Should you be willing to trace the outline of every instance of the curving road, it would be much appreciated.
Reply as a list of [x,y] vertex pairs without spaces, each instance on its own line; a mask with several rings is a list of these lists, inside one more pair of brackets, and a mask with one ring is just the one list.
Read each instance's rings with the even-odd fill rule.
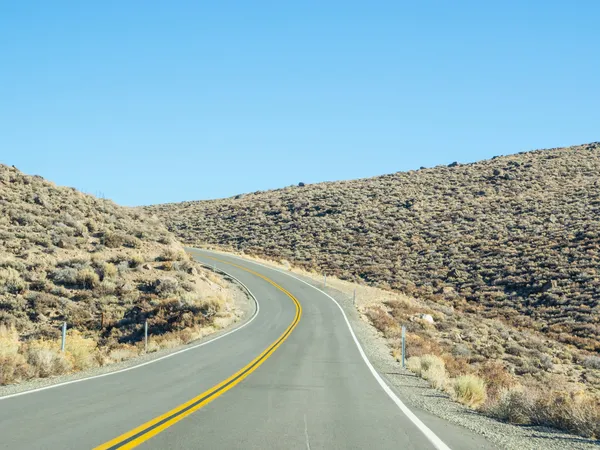
[[191,250],[196,259],[226,271],[244,283],[255,296],[260,306],[259,312],[244,326],[214,341],[134,369],[0,400],[0,449],[89,449],[93,448],[216,449],[478,449],[493,447],[483,438],[420,411],[410,411],[367,362],[340,307],[327,295],[288,274],[237,258],[198,250]]

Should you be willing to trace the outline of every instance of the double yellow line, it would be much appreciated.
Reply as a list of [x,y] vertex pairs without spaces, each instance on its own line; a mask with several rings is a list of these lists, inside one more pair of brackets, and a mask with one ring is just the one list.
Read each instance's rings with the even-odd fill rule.
[[95,450],[116,449],[131,449],[148,440],[201,408],[238,384],[268,359],[271,355],[289,336],[300,320],[302,309],[297,299],[288,291],[273,281],[263,275],[244,267],[215,258],[211,258],[223,263],[236,267],[252,274],[266,281],[287,295],[294,302],[296,309],[294,320],[280,337],[252,361],[230,377],[183,404],[129,431],[95,448]]

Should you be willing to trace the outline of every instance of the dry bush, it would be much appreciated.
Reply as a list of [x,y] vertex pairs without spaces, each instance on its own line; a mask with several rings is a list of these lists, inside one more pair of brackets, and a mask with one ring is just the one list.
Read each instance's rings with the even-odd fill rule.
[[154,285],[155,287],[155,292],[161,296],[166,297],[175,294],[179,291],[179,283],[177,279],[173,278],[163,278],[156,281]]
[[455,357],[450,354],[443,354],[442,357],[449,377],[455,377],[473,372],[473,367],[469,364],[467,359],[462,357]]
[[419,376],[421,376],[422,369],[421,362],[421,357],[417,356],[411,356],[413,357],[409,357],[406,361],[406,365],[408,369],[414,373]]
[[4,355],[0,354],[0,385],[16,383],[20,382],[29,378],[30,374],[28,365],[23,355],[16,353],[18,354],[7,355],[9,354]]
[[84,267],[86,268],[81,269],[77,272],[76,279],[76,283],[83,289],[93,289],[99,285],[100,279],[98,275],[94,270],[89,267]]
[[[421,376],[425,379],[429,381],[434,388],[438,389],[442,389],[446,384],[448,380],[446,369],[445,369],[443,360],[438,357],[431,355],[427,355],[421,358],[422,369]],[[426,363],[425,362],[429,357],[434,357]]]
[[459,376],[451,381],[450,392],[454,399],[468,406],[475,408],[480,406],[487,400],[485,382],[482,378],[472,374],[467,375]]
[[600,438],[600,398],[583,392],[559,392],[556,391],[538,396],[532,416],[532,423],[548,426],[573,432],[588,437],[596,437]]
[[24,357],[19,353],[20,347],[19,337],[17,331],[12,327],[7,327],[4,325],[0,325],[0,385],[4,384],[8,384],[21,381],[29,376],[28,367]]
[[114,279],[118,276],[118,271],[115,265],[109,262],[107,262],[102,264],[100,271],[100,275],[101,275],[103,281],[107,279]]
[[503,364],[498,361],[487,361],[481,365],[478,371],[478,375],[485,381],[487,390],[488,397],[491,399],[497,398],[499,394],[511,388],[517,384],[517,381],[514,376],[507,372]]
[[71,330],[66,339],[65,351],[71,356],[74,370],[82,370],[99,365],[96,355],[97,351],[97,344],[95,340],[91,338],[85,338],[76,330]]
[[9,356],[16,355],[19,351],[20,345],[18,332],[16,330],[13,326],[7,326],[3,324],[0,324],[0,356]]
[[375,328],[384,333],[384,334],[388,333],[390,329],[398,329],[398,324],[386,311],[379,307],[375,307],[367,310],[365,314],[369,319]]
[[600,438],[600,397],[580,391],[568,391],[544,390],[537,388],[514,386],[500,392],[496,401],[492,402],[485,408],[485,412],[492,416],[511,423],[520,424],[530,424],[547,426],[569,431],[590,438]]
[[527,424],[531,423],[531,419],[535,408],[536,399],[538,395],[532,390],[527,390],[520,386],[513,386],[515,387],[506,388],[497,393],[496,399],[488,404],[485,409],[486,413],[501,420],[516,424]]
[[43,378],[51,376],[65,374],[72,370],[73,366],[71,362],[65,353],[61,352],[59,346],[56,342],[40,340],[28,342],[25,351],[25,356],[34,376]]
[[157,260],[166,262],[169,261],[181,261],[186,259],[185,253],[180,249],[173,247],[167,247],[162,253]]
[[136,357],[139,353],[139,350],[135,346],[131,345],[124,344],[112,349],[108,354],[109,358],[114,362],[118,362]]
[[0,296],[3,290],[4,291],[11,294],[20,294],[26,289],[27,285],[20,275],[18,271],[10,267],[4,269],[0,269]]
[[138,254],[133,254],[129,260],[129,267],[132,268],[137,268],[141,266],[141,265],[145,263],[145,259],[142,255]]
[[582,361],[582,365],[587,368],[592,369],[600,369],[600,356],[588,356]]

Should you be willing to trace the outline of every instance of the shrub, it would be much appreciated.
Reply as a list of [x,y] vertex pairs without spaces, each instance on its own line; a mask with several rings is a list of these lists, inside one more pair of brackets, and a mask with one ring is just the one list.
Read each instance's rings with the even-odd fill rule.
[[23,355],[19,354],[5,355],[0,354],[0,385],[4,385],[19,382],[25,379],[29,378],[29,368]]
[[473,374],[467,374],[451,380],[451,394],[455,400],[459,401],[459,402],[474,408],[483,404],[487,397],[485,383],[483,379]]
[[511,388],[517,384],[514,376],[507,372],[503,364],[497,361],[487,361],[478,369],[478,375],[485,380],[488,396],[495,399],[499,394]]
[[107,262],[103,264],[102,265],[100,270],[101,272],[102,280],[108,279],[112,279],[116,277],[118,273],[116,266],[111,263]]
[[14,327],[0,324],[0,356],[10,356],[15,355],[18,353],[20,346],[19,336],[17,332]]
[[26,289],[27,285],[24,280],[22,280],[20,275],[18,271],[10,267],[4,269],[0,269],[0,287],[3,287],[6,292],[13,294],[20,294]]
[[136,268],[144,264],[145,260],[140,254],[135,254],[130,258],[129,263],[129,267],[132,268]]
[[447,374],[445,368],[444,362],[440,357],[433,355],[424,355],[420,357],[413,356],[407,359],[407,366],[409,370],[429,381],[434,388],[438,389],[445,386],[447,379]]
[[531,423],[532,414],[535,408],[535,398],[531,390],[526,390],[520,386],[502,389],[497,395],[497,399],[493,401],[486,407],[485,412],[495,418],[515,424],[527,424]]
[[583,392],[564,392],[554,391],[537,397],[532,415],[532,423],[540,425],[549,426],[573,432],[588,437],[600,437],[600,398]]
[[40,340],[42,341],[33,341],[27,344],[26,353],[27,362],[29,363],[35,376],[40,377],[46,377],[63,374],[69,372],[72,368],[72,364],[64,353],[60,351],[57,344],[53,342]]
[[447,374],[442,360],[442,364],[434,364],[423,370],[421,376],[425,379],[429,381],[434,388],[439,389],[443,388],[447,382]]
[[99,276],[94,270],[89,267],[84,267],[86,268],[80,269],[77,273],[76,282],[81,288],[86,289],[92,289],[98,286],[100,282]]
[[115,348],[109,352],[108,356],[112,361],[118,362],[138,356],[139,352],[135,346],[129,345],[122,345],[122,346]]
[[73,268],[68,267],[66,268],[60,268],[53,271],[51,275],[51,279],[56,283],[60,285],[69,286],[75,285],[77,283],[78,271]]
[[130,248],[136,248],[136,249],[141,247],[141,241],[137,238],[133,236],[132,236],[127,235],[123,236],[123,246]]
[[600,356],[588,356],[582,361],[582,365],[587,368],[590,369],[600,369]]
[[154,285],[155,287],[155,292],[161,296],[168,296],[177,293],[179,288],[179,283],[176,279],[172,278],[164,278],[156,281]]
[[109,248],[118,248],[124,245],[125,241],[125,236],[121,234],[112,232],[105,232],[100,240],[102,244]]
[[77,330],[71,330],[66,339],[65,351],[70,355],[71,355],[74,369],[79,370],[83,370],[88,368],[97,366],[97,361],[95,357],[95,353],[97,349],[97,344],[95,340],[90,338],[84,338]]
[[183,251],[173,247],[167,247],[158,258],[159,261],[180,261],[185,259],[186,255]]

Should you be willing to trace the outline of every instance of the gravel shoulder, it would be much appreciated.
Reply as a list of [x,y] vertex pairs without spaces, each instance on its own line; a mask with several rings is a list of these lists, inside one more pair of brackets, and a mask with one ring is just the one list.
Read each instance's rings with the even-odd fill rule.
[[[426,423],[431,422],[428,418],[439,418],[484,436],[490,443],[490,448],[525,450],[593,449],[598,450],[600,442],[548,428],[536,426],[518,426],[498,421],[473,411],[450,399],[448,395],[430,387],[429,383],[401,366],[392,356],[383,336],[364,318],[353,304],[352,297],[336,289],[329,287],[323,289],[323,282],[291,271],[291,274],[324,291],[336,300],[344,310],[359,341],[371,362],[400,398]],[[281,270],[278,266],[269,266]]]
[[185,345],[168,349],[164,349],[112,364],[75,373],[53,377],[36,379],[13,385],[0,386],[0,400],[5,396],[11,395],[64,383],[112,373],[137,366],[204,343],[242,326],[253,317],[256,311],[256,302],[239,283],[225,274],[223,278],[231,284],[230,288],[234,309],[232,320],[229,324],[212,333]]

